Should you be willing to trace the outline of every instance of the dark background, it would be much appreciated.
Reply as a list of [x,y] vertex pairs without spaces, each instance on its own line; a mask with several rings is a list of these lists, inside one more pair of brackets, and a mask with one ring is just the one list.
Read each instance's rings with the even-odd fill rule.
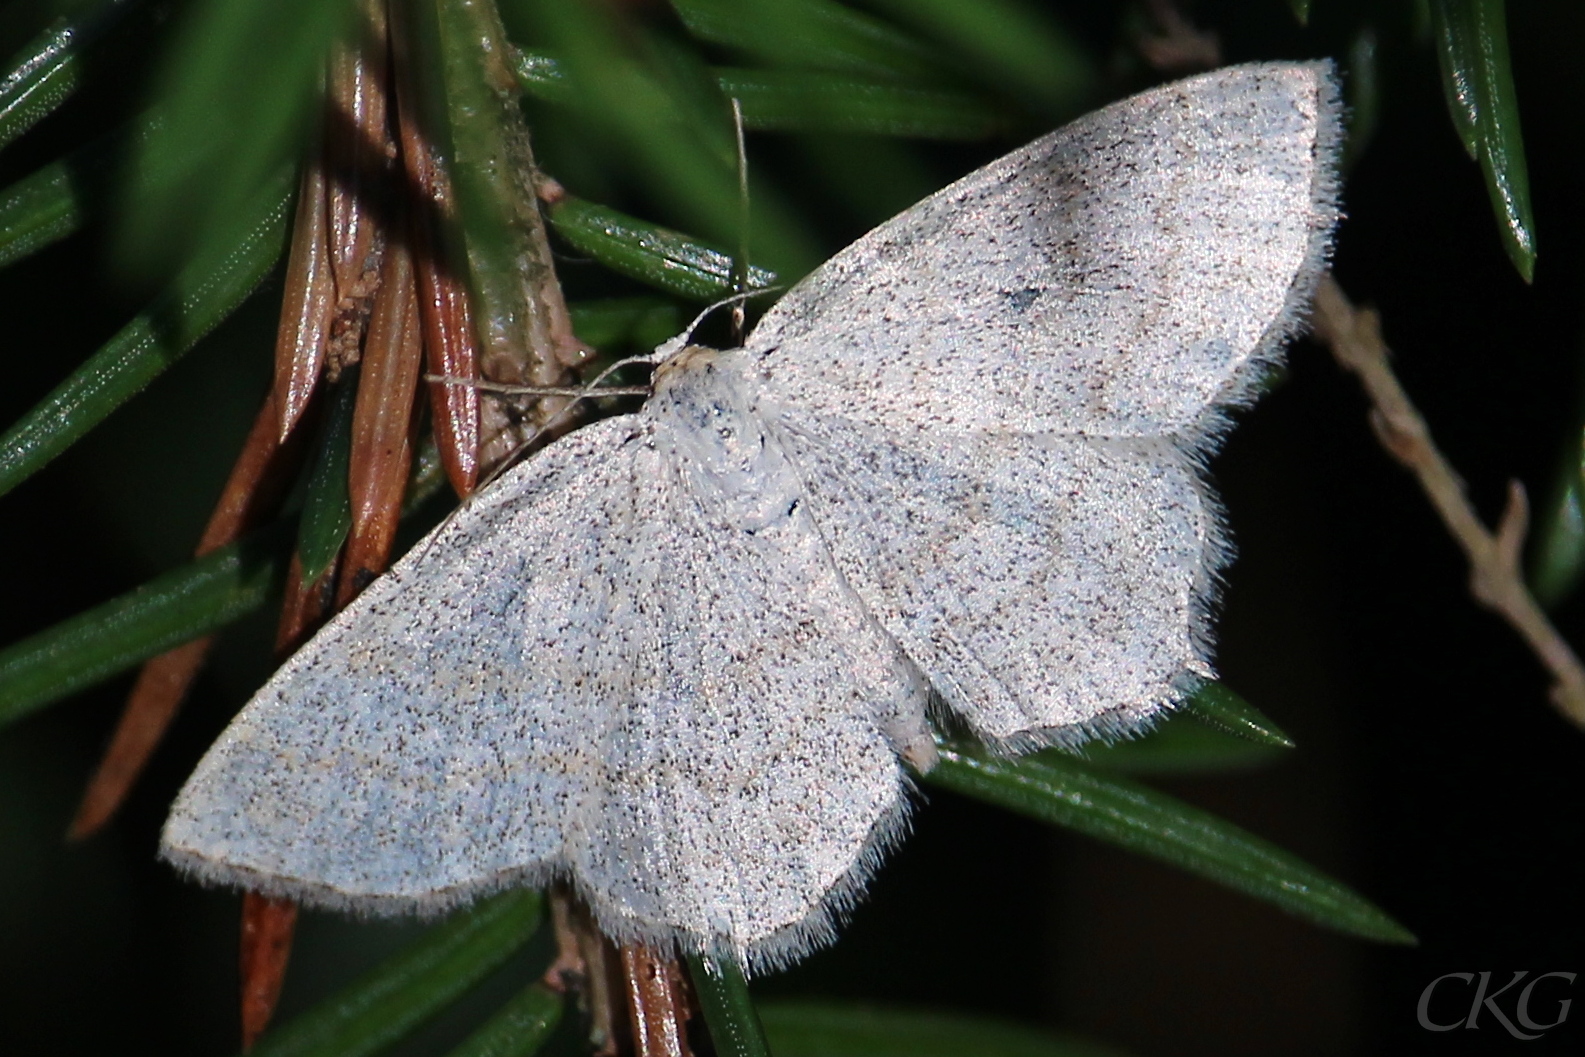
[[[1220,658],[1225,680],[1293,734],[1300,747],[1269,769],[1158,784],[1275,842],[1358,888],[1421,937],[1418,949],[1387,949],[1331,934],[1175,870],[935,792],[837,947],[758,985],[765,995],[830,995],[984,1012],[1075,1031],[1146,1054],[1489,1053],[1519,1047],[1487,1013],[1476,1031],[1424,1032],[1414,1010],[1424,987],[1445,972],[1491,972],[1494,990],[1519,970],[1585,972],[1584,739],[1546,704],[1546,677],[1509,629],[1469,600],[1464,562],[1409,478],[1373,442],[1358,389],[1316,345],[1299,343],[1281,385],[1243,420],[1214,466],[1241,554],[1229,576]],[[1578,157],[1585,84],[1579,52],[1585,15],[1563,2],[1510,5],[1509,19],[1541,248],[1534,285],[1523,284],[1504,255],[1480,178],[1450,128],[1430,48],[1388,38],[1380,128],[1347,182],[1335,274],[1354,299],[1379,307],[1399,375],[1489,521],[1516,477],[1540,505],[1581,430],[1585,341],[1580,245],[1585,183]],[[233,1049],[235,897],[189,887],[152,860],[163,811],[192,762],[268,671],[269,618],[234,628],[119,822],[81,847],[60,838],[131,680],[123,676],[0,731],[0,1052],[213,1054]],[[139,399],[43,473],[0,501],[0,644],[44,628],[185,560],[267,382],[276,283]],[[0,275],[0,422],[12,422],[116,328],[140,302],[97,265],[100,235],[90,231]],[[414,929],[306,915],[281,1013],[290,1017],[416,933]],[[1320,3],[1313,32],[1293,29],[1283,4],[1199,4],[1197,19],[1222,31],[1227,61],[1335,53],[1358,15]],[[109,90],[37,130],[0,164],[7,184],[69,144],[122,94]],[[485,1010],[541,965],[531,950],[498,974],[472,1005]],[[1585,1052],[1585,1011],[1524,1052]],[[1117,20],[1096,5],[1068,16],[1103,47]],[[1467,1014],[1469,989],[1449,980],[1432,1011],[1443,1022]],[[1533,1015],[1553,1020],[1556,995],[1585,998],[1585,983],[1551,982]],[[1557,617],[1570,641],[1585,642],[1585,610],[1576,598]],[[467,1010],[414,1043],[410,1052],[440,1052]],[[942,152],[942,180],[1006,148],[996,143],[976,157]]]

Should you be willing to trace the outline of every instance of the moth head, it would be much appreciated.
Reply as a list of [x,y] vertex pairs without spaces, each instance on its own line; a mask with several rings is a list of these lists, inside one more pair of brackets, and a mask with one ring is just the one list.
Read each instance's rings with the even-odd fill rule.
[[685,344],[680,336],[657,349],[655,370],[651,380],[652,400],[687,400],[691,390],[702,384],[708,385],[708,380],[715,372],[716,364],[723,355],[721,351],[704,346]]

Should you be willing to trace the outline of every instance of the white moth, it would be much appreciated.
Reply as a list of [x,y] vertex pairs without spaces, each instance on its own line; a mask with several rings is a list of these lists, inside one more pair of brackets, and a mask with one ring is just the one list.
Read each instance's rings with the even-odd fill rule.
[[644,409],[582,429],[512,470],[410,553],[280,669],[210,750],[173,805],[161,853],[200,879],[366,914],[433,913],[506,886],[570,881],[612,938],[736,957],[754,969],[786,963],[827,941],[906,822],[910,782],[902,762],[926,771],[936,752],[926,713],[942,706],[989,744],[1012,751],[1141,731],[1211,670],[1209,606],[1226,552],[1214,499],[1197,471],[1236,406],[1296,329],[1323,265],[1335,219],[1339,105],[1329,64],[1244,65],[1164,86],[1105,108],[975,172],[869,233],[797,285],[768,312],[743,350],[663,346]]

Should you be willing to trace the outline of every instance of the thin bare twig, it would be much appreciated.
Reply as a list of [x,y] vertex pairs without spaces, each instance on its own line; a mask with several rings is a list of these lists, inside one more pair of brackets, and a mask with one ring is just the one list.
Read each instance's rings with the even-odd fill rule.
[[1461,479],[1434,445],[1427,424],[1410,401],[1392,371],[1376,312],[1355,307],[1330,275],[1323,280],[1314,303],[1314,328],[1317,338],[1329,346],[1341,366],[1358,376],[1372,404],[1371,424],[1383,446],[1394,459],[1414,473],[1428,498],[1470,563],[1470,590],[1475,599],[1504,618],[1521,636],[1555,679],[1549,697],[1560,713],[1577,726],[1585,729],[1585,666],[1553,626],[1526,586],[1519,563],[1528,521],[1528,503],[1521,483],[1510,481],[1508,502],[1494,535],[1486,528],[1468,500]]
[[542,982],[556,993],[575,995],[588,1020],[588,1044],[593,1057],[616,1057],[620,1054],[633,1054],[633,1041],[627,997],[628,983],[617,947],[600,932],[587,907],[563,884],[554,884],[546,891],[558,954],[553,964],[546,970]]

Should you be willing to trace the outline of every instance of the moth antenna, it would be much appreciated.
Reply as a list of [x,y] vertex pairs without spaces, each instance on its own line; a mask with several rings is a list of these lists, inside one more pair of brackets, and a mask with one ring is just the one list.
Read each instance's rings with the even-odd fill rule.
[[755,288],[731,295],[711,303],[700,312],[681,333],[658,346],[653,354],[653,363],[657,365],[664,362],[692,343],[693,334],[708,316],[719,308],[741,302],[753,297],[782,290],[781,284]]
[[[518,386],[472,379],[426,375],[424,380],[449,385],[470,385],[483,391],[527,395],[565,395],[573,398],[535,429],[492,469],[479,480],[474,489],[443,519],[442,524],[448,523],[470,504],[475,497],[515,465],[521,456],[583,400],[605,395],[651,395],[651,386],[599,388],[602,381],[622,367],[638,364],[653,365],[658,362],[659,350],[647,354],[623,358],[609,365],[582,387],[544,387]],[[433,540],[431,535],[424,545]]]
[[565,396],[579,398],[586,396],[648,396],[652,389],[648,386],[612,386],[600,388],[592,394],[586,386],[536,386],[506,383],[499,383],[463,377],[427,374],[422,377],[425,382],[468,387],[484,392],[525,396]]
[[[736,96],[731,101],[735,139],[739,200],[739,246],[732,268],[732,278],[735,295],[741,297],[746,294],[748,287],[750,219],[750,206],[745,136],[741,102]],[[742,348],[745,338],[745,313],[742,299],[732,305],[731,326],[733,345]]]
[[[574,397],[534,430],[488,473],[470,496],[500,477],[505,471],[513,466],[518,458],[553,427],[558,424],[582,401],[611,392],[599,389],[600,384],[609,376],[623,367],[638,364],[654,365],[657,353],[653,353],[623,358],[606,367],[592,380],[581,387],[573,387],[569,395]],[[649,395],[650,386],[637,387],[620,387],[625,390],[633,390],[638,395]]]

